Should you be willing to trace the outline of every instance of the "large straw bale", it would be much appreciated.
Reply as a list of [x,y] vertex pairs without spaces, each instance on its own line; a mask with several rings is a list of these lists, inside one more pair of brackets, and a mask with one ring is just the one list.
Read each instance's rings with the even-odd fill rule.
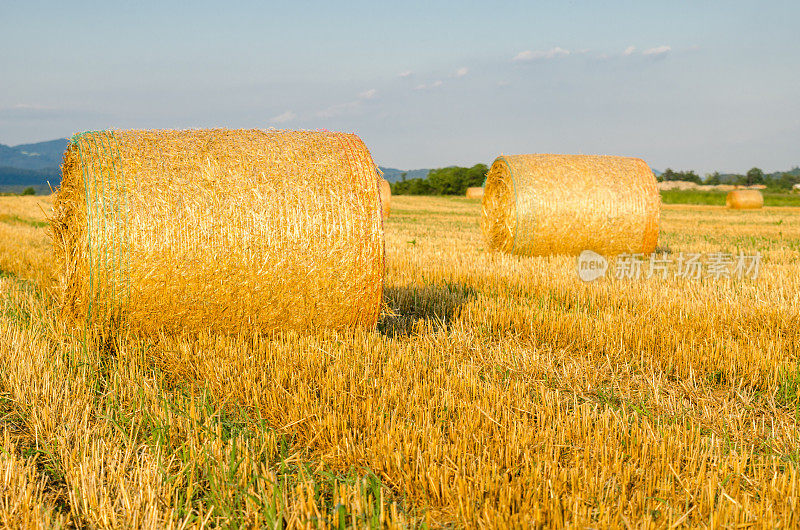
[[739,189],[728,192],[726,199],[726,207],[734,209],[758,209],[763,207],[764,201],[762,193],[760,191],[751,189]]
[[502,156],[495,160],[487,175],[483,204],[482,227],[490,248],[527,256],[559,254],[575,255],[586,249],[607,255],[623,253],[651,253],[656,248],[661,201],[655,178],[647,164],[641,159],[607,156],[532,154],[528,155]]
[[391,205],[391,188],[390,183],[386,180],[380,177],[379,182],[380,195],[382,210],[383,217],[387,217],[390,215]]
[[64,155],[62,186],[58,192],[53,223],[56,257],[59,262],[65,314],[100,327],[144,333],[210,330],[228,332],[375,326],[382,298],[384,246],[376,168],[366,147],[356,135],[338,133],[215,129],[178,131],[109,131],[75,134]]
[[484,187],[468,187],[466,190],[466,198],[473,199],[481,199],[484,195]]

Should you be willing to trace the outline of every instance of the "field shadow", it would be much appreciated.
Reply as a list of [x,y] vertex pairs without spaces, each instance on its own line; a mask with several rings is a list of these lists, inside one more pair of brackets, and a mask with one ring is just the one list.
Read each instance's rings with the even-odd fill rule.
[[392,287],[384,289],[384,301],[387,308],[378,323],[378,332],[390,337],[403,337],[411,335],[423,323],[427,323],[437,329],[449,329],[451,322],[457,315],[459,308],[467,302],[475,298],[475,289],[454,283],[446,283],[437,285]]

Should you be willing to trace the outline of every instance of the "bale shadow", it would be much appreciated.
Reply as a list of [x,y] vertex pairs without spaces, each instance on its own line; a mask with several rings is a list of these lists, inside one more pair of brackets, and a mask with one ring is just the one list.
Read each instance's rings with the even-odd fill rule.
[[449,329],[452,321],[457,316],[459,307],[476,297],[476,292],[473,288],[454,283],[446,283],[435,285],[392,287],[384,289],[384,301],[387,308],[378,323],[378,331],[382,334],[389,337],[406,337],[414,333],[422,323],[427,323],[437,329]]

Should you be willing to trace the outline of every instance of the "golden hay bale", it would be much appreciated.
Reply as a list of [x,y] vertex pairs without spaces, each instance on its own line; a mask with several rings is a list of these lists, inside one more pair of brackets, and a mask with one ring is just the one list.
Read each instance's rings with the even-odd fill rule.
[[107,131],[74,135],[64,156],[62,185],[56,198],[53,236],[60,270],[65,313],[103,329],[130,329],[137,333],[213,330],[225,333],[285,329],[333,328],[376,324],[382,297],[384,243],[375,164],[361,140],[355,135],[338,133],[215,129],[178,131]]
[[466,198],[473,199],[478,199],[484,196],[484,187],[468,187],[466,190]]
[[382,209],[382,213],[384,217],[388,217],[390,213],[391,197],[391,188],[390,183],[386,180],[380,177],[379,181],[380,197]]
[[739,189],[728,192],[726,199],[726,207],[734,209],[758,209],[763,207],[764,201],[762,193],[760,191],[751,189]]
[[490,248],[520,255],[578,254],[584,250],[591,250],[606,255],[622,253],[651,253],[656,248],[661,200],[654,175],[645,162],[639,159],[607,156],[530,154],[532,155],[502,156],[495,160],[487,175],[483,204],[482,227]]

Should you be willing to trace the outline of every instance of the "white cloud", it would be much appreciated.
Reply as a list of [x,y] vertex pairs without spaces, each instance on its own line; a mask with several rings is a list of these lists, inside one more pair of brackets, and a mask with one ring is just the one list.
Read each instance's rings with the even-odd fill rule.
[[316,113],[316,116],[320,118],[330,118],[342,115],[360,109],[364,100],[373,99],[377,94],[377,89],[368,89],[358,94],[356,100],[348,102],[332,105]]
[[523,61],[528,61],[540,59],[553,59],[570,55],[570,51],[559,47],[555,47],[548,50],[541,51],[541,50],[534,51],[528,50],[520,52],[511,60],[516,62]]
[[518,53],[512,60],[513,61],[525,61],[533,59],[533,51],[527,50],[528,51],[523,51]]
[[671,47],[666,45],[660,46],[644,50],[642,53],[643,56],[657,57],[663,56],[671,51]]
[[468,74],[469,70],[467,67],[461,67],[456,70],[456,71],[454,75],[456,77],[462,77]]
[[407,78],[413,75],[413,72],[410,70],[406,70],[404,71],[399,73],[398,76],[399,77],[403,78]]
[[624,50],[622,55],[624,56],[628,56],[632,55],[635,52],[636,48],[636,47],[632,45],[630,46],[629,46]]
[[329,118],[341,115],[353,110],[357,109],[360,105],[360,101],[354,101],[345,103],[333,105],[321,111],[317,112],[317,117],[324,118]]
[[510,86],[511,83],[510,82],[505,80],[502,80],[497,82],[497,86],[502,88]]
[[288,111],[273,117],[270,120],[270,122],[277,123],[283,123],[288,122],[296,118],[296,114],[289,110]]
[[23,103],[19,103],[11,107],[15,109],[28,110],[52,110],[52,108],[47,106],[38,104]]
[[414,87],[414,90],[425,90],[440,87],[444,84],[441,80],[437,80],[429,84],[420,84]]

